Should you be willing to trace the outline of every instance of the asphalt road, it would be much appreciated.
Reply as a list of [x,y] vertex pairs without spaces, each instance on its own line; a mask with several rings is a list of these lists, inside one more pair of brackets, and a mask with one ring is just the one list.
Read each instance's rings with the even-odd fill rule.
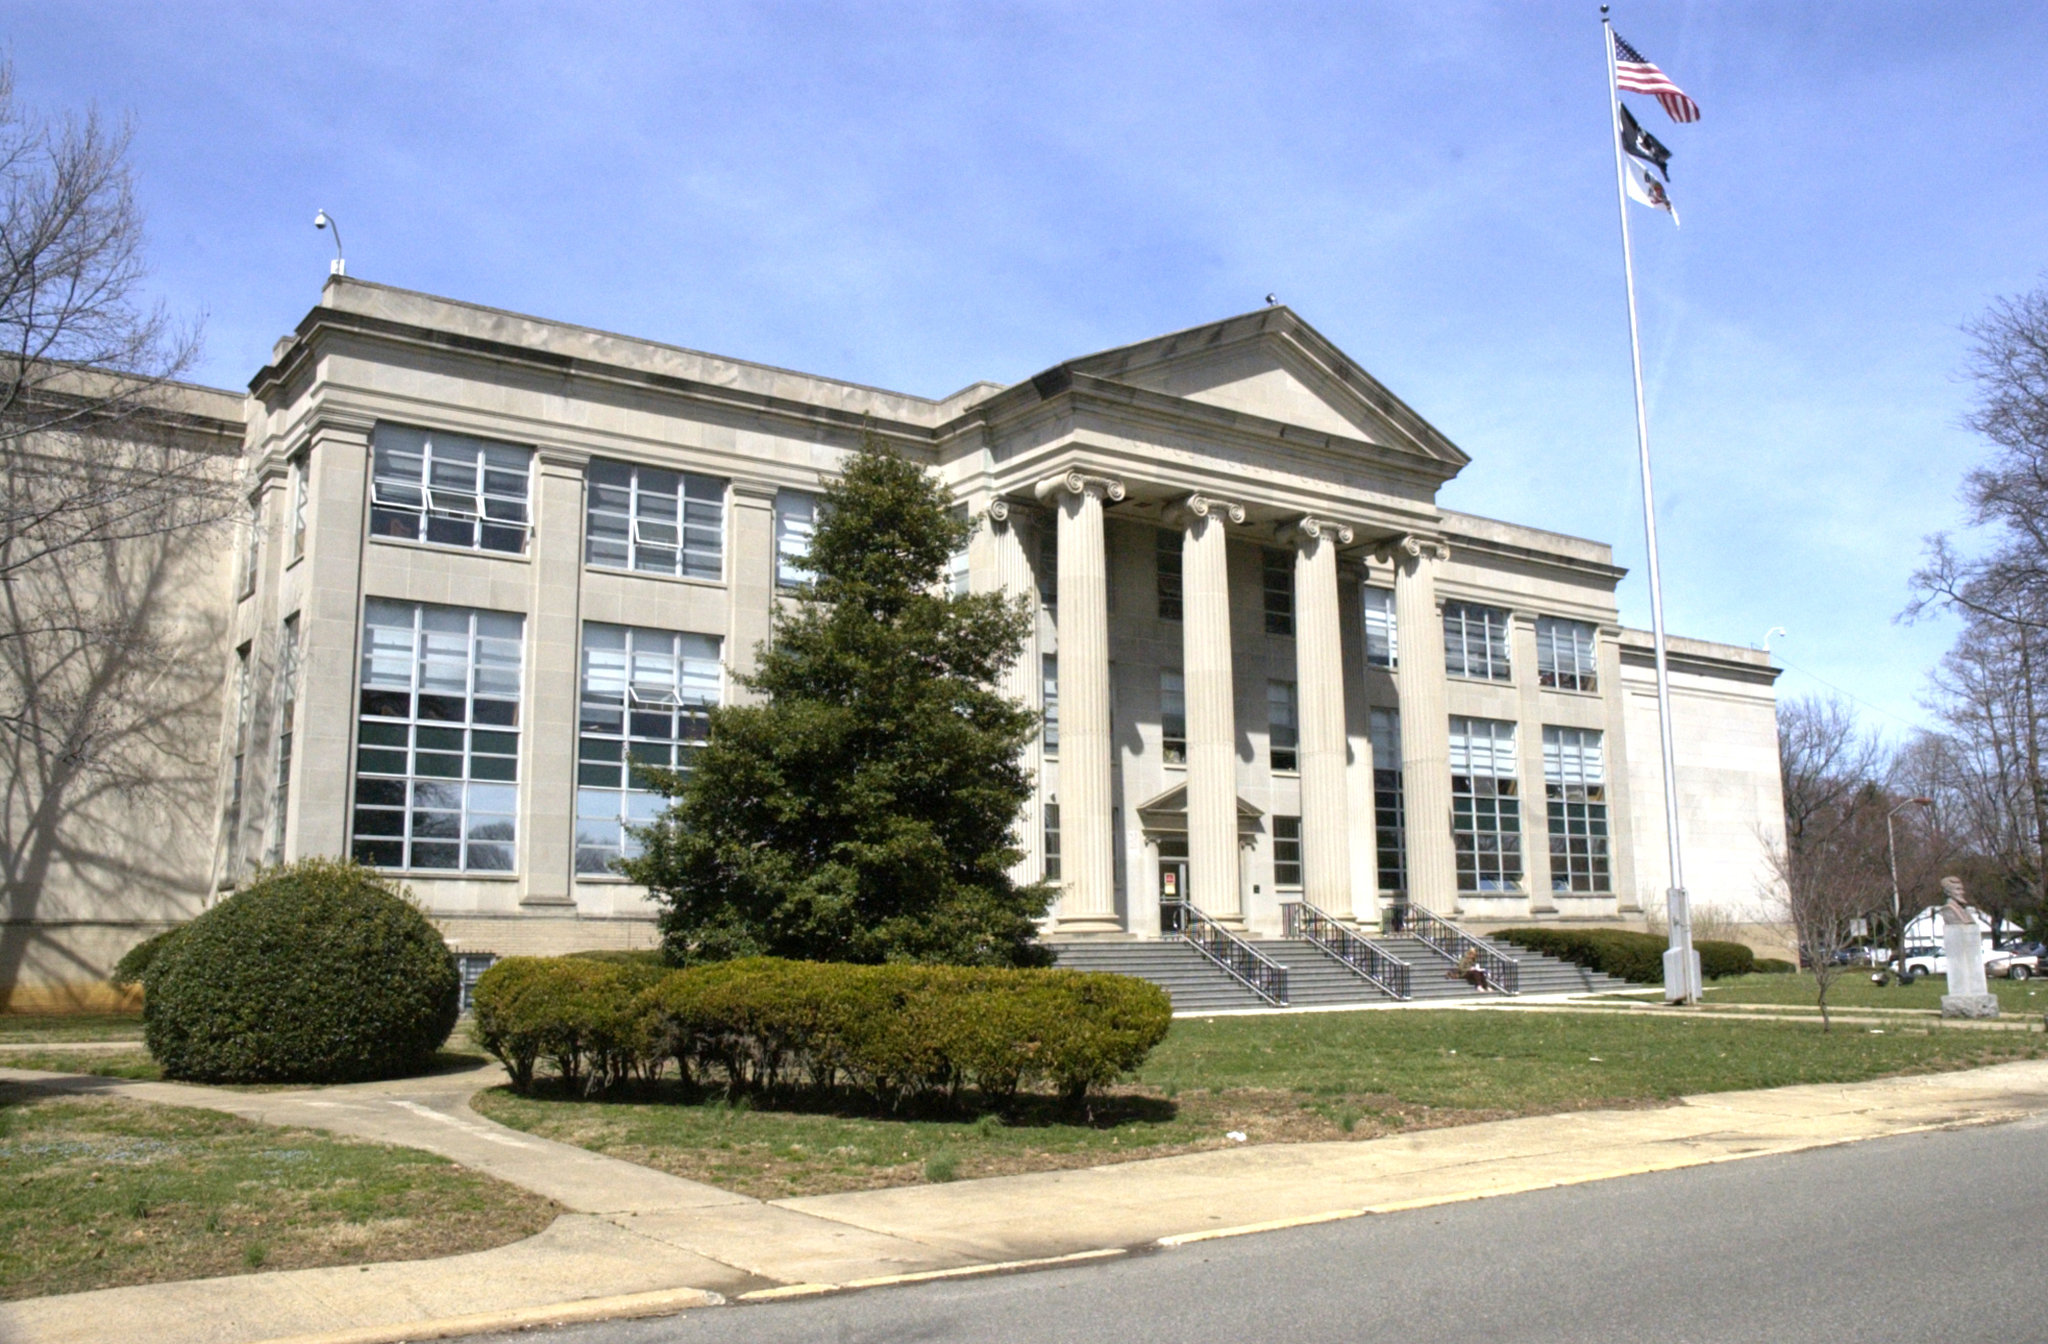
[[1659,1344],[1856,1341],[2037,1341],[2048,1339],[2048,1303],[2040,1268],[2048,1259],[2048,1117],[2009,1125],[1898,1138],[1224,1240],[1067,1269],[709,1309],[670,1319],[579,1327],[515,1337],[559,1344],[747,1344],[1067,1341],[1110,1344],[1372,1344],[1507,1344],[1606,1341]]

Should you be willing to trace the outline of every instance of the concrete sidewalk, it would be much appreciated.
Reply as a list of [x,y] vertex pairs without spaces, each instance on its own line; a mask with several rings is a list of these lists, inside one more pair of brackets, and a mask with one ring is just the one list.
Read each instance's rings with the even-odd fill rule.
[[501,1076],[492,1071],[309,1092],[255,1093],[0,1070],[0,1078],[62,1090],[217,1109],[268,1123],[304,1125],[426,1149],[554,1198],[570,1211],[543,1233],[513,1246],[444,1260],[265,1274],[119,1289],[0,1305],[0,1339],[10,1344],[84,1344],[146,1320],[150,1339],[168,1344],[239,1344],[284,1338],[372,1341],[426,1338],[550,1321],[686,1309],[733,1296],[805,1293],[1066,1256],[1096,1254],[1555,1186],[2048,1112],[2048,1060],[1841,1086],[1809,1086],[1688,1098],[1671,1107],[1535,1117],[1353,1142],[1255,1146],[1078,1170],[764,1202],[502,1128],[469,1111],[466,1096]]

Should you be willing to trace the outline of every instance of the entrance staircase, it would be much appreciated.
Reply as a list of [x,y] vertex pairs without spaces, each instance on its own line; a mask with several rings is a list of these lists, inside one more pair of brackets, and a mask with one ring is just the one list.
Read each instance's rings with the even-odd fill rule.
[[[1396,995],[1359,972],[1324,945],[1333,942],[1325,922],[1296,919],[1290,926],[1316,928],[1324,938],[1241,938],[1265,960],[1285,968],[1284,990],[1276,994],[1269,980],[1265,995],[1188,940],[1170,936],[1161,940],[1067,939],[1051,943],[1060,968],[1121,973],[1150,981],[1169,991],[1176,1016],[1282,1007],[1334,1007],[1396,1002]],[[1541,953],[1475,936],[1442,920],[1431,920],[1426,930],[1428,941],[1409,932],[1372,936],[1371,945],[1406,968],[1406,976],[1385,977],[1412,1002],[1455,1002],[1481,998],[1481,991],[1452,973],[1457,959],[1441,949],[1477,945],[1488,963],[1514,980],[1517,996],[1606,993],[1637,987]]]

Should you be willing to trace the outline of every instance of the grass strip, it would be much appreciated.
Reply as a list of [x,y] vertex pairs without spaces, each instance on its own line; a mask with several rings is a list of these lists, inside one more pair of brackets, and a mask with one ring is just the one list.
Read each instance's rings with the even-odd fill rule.
[[248,1272],[437,1257],[503,1245],[542,1230],[558,1212],[550,1201],[421,1151],[253,1123],[214,1112],[107,1098],[52,1097],[0,1082],[0,1298],[11,1299]]
[[[1828,994],[1828,1009],[1885,1008],[1939,1010],[1941,997],[1949,992],[1945,977],[1918,978],[1911,986],[1872,984],[1870,968],[1844,968],[1831,985]],[[1811,973],[1755,974],[1708,982],[1703,1000],[1709,1005],[1742,1004],[1816,1006],[1816,985]],[[2036,1018],[2048,1010],[2048,981],[2016,981],[1999,978],[1988,981],[1988,989],[1998,997],[2003,1014],[2022,1014]]]
[[507,1125],[759,1197],[771,1198],[1083,1166],[1253,1143],[1357,1138],[1530,1114],[1660,1104],[1687,1094],[1822,1082],[1845,1082],[2048,1056],[2048,1036],[1936,1030],[1923,1035],[1820,1030],[1817,1023],[1530,1011],[1507,1012],[1419,1011],[1180,1019],[1140,1073],[1095,1103],[1092,1118],[1074,1114],[1049,1097],[1025,1097],[1007,1113],[878,1114],[843,1094],[807,1093],[734,1100],[668,1083],[590,1100],[542,1090],[524,1098],[501,1088],[477,1096],[474,1108]]
[[143,1028],[141,1013],[124,1013],[30,1014],[22,1013],[0,1013],[0,1043],[41,1043],[141,1039]]

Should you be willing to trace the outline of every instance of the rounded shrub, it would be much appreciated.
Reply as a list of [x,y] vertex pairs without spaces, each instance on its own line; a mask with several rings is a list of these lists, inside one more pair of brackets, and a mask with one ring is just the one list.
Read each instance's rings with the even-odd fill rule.
[[348,1082],[423,1071],[452,1030],[459,1010],[459,978],[453,957],[435,928],[407,896],[354,863],[309,858],[266,873],[186,926],[154,955],[143,972],[145,1043],[168,1077],[206,1082]]
[[150,965],[184,933],[186,925],[178,925],[150,937],[137,944],[119,959],[109,980],[117,988],[126,989],[142,985]]
[[1756,970],[1756,958],[1752,949],[1745,944],[1719,940],[1696,940],[1694,947],[1701,959],[1702,975],[1709,979],[1748,974]]

